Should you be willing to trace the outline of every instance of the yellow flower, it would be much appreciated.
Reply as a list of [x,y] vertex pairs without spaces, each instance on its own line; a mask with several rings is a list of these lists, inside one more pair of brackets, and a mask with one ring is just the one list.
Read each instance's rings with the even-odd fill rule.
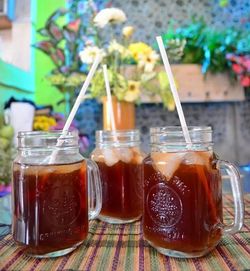
[[148,73],[152,72],[155,66],[155,65],[159,59],[159,55],[153,50],[147,54],[140,54],[138,57],[138,67],[144,69],[144,72]]
[[125,92],[124,100],[128,102],[132,102],[136,101],[139,97],[140,93],[140,82],[136,81],[130,80],[128,82],[128,89],[126,93]]
[[134,31],[134,27],[132,26],[126,26],[122,29],[122,33],[124,37],[128,39],[133,35]]
[[39,122],[35,122],[33,125],[33,130],[41,130],[40,127],[40,123]]
[[56,124],[56,122],[54,118],[50,117],[48,119],[48,124],[51,126],[55,126]]
[[152,48],[146,44],[142,42],[137,42],[139,43],[131,43],[128,48],[131,53],[132,57],[137,61],[139,60],[139,56],[142,55],[147,55],[151,53],[152,52]]
[[115,8],[106,8],[102,10],[94,17],[94,23],[97,27],[104,28],[108,23],[117,24],[126,21],[126,15],[121,9]]
[[45,131],[48,131],[50,127],[51,126],[47,123],[43,123],[42,125],[42,129]]
[[101,49],[96,46],[88,46],[84,48],[84,50],[79,53],[80,58],[82,62],[88,64],[92,64],[94,61],[97,54],[100,54],[102,59],[104,56],[105,58],[105,53],[103,49]]
[[56,121],[53,117],[43,116],[35,116],[34,118],[33,129],[36,130],[40,130],[47,131],[49,130],[51,126],[55,126],[56,125]]

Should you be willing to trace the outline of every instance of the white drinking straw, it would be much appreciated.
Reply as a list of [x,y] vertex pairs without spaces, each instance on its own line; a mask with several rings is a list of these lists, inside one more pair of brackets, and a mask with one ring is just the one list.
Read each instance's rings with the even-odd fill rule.
[[[70,126],[79,107],[84,98],[85,95],[88,87],[95,72],[101,60],[101,55],[99,54],[97,54],[93,63],[88,74],[82,87],[79,93],[72,109],[67,119],[63,129],[62,132],[61,136],[58,138],[56,146],[58,147],[62,145],[64,141],[59,139],[63,139],[63,136],[66,135]],[[51,155],[49,163],[51,164],[52,163],[55,161],[55,156],[56,158],[57,151],[54,150]]]
[[191,145],[192,144],[191,140],[187,126],[182,108],[177,90],[174,79],[166,52],[164,46],[161,36],[157,36],[156,38],[160,52],[164,65],[169,81],[171,90],[176,106],[181,125],[184,136],[186,143]]
[[68,131],[69,128],[79,107],[79,106],[83,100],[84,97],[86,93],[88,87],[95,72],[101,60],[101,55],[99,54],[97,54],[94,61],[93,65],[92,65],[90,70],[80,91],[80,92],[70,113],[64,126],[63,130],[63,134]]
[[115,131],[116,129],[115,124],[114,113],[112,101],[110,87],[108,76],[107,65],[103,65],[103,71],[105,83],[107,97],[108,105],[107,109],[108,113],[108,116],[111,122],[111,127],[112,131]]

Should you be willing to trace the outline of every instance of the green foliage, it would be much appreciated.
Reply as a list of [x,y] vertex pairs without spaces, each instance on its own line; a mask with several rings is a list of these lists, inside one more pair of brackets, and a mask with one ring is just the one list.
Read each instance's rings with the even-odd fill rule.
[[[117,98],[119,100],[123,100],[127,90],[128,86],[127,84],[127,80],[120,74],[109,69],[108,71],[108,75],[110,87]],[[106,94],[104,78],[102,70],[98,70],[95,74],[92,80],[92,83],[90,88],[91,96],[94,98],[98,98],[102,97],[107,95]]]
[[145,91],[148,96],[152,96],[158,95],[161,99],[161,101],[166,108],[170,111],[172,111],[175,109],[175,105],[174,101],[170,87],[169,81],[168,79],[165,71],[161,71],[156,73],[149,75],[151,76],[142,81],[142,85]]
[[204,21],[193,19],[192,23],[186,26],[181,27],[174,30],[173,24],[170,25],[167,32],[162,36],[167,49],[172,42],[177,40],[185,41],[185,45],[182,57],[179,62],[184,63],[192,63],[201,64],[203,73],[208,71],[215,72],[223,72],[229,69],[230,67],[226,58],[226,54],[238,51],[242,52],[249,50],[249,44],[250,36],[235,29],[217,30],[208,27]]
[[229,2],[229,0],[219,0],[219,6],[223,8],[224,7],[228,6]]
[[13,155],[13,148],[12,143],[14,132],[13,128],[11,126],[7,125],[4,124],[3,115],[0,115],[0,184],[2,183],[7,184],[10,182],[11,178],[11,167]]
[[[79,58],[78,54],[84,44],[82,32],[86,32],[86,27],[81,24],[81,20],[77,14],[74,14],[74,19],[68,23],[68,17],[72,12],[64,8],[60,8],[53,13],[47,20],[43,28],[36,31],[41,35],[41,40],[34,44],[33,46],[48,56],[56,67],[50,71],[46,77],[47,80],[60,91],[63,93],[68,93],[70,103],[74,102],[75,93],[82,84],[85,78],[85,74],[82,68],[82,64]],[[58,103],[67,103],[68,101],[66,98]]]

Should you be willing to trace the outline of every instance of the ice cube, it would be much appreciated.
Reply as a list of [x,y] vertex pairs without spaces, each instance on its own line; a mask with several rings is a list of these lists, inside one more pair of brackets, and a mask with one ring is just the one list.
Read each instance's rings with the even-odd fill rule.
[[102,149],[97,148],[92,152],[91,157],[91,159],[95,161],[96,162],[103,162],[104,164],[104,157]]
[[104,161],[107,166],[112,166],[118,162],[119,161],[119,157],[115,149],[103,149],[103,153]]
[[186,154],[186,152],[174,152],[164,153],[156,152],[152,152],[151,155],[151,157],[153,161],[153,167],[158,171],[159,171],[165,176],[167,180],[170,180],[175,172],[178,168],[182,162],[184,157]]
[[183,163],[187,165],[202,165],[209,166],[210,160],[212,156],[212,151],[187,151],[184,157]]
[[141,164],[146,155],[137,147],[133,147],[132,149],[133,153],[133,162],[135,162],[137,164]]
[[123,161],[123,162],[127,163],[131,162],[131,161],[133,157],[133,153],[131,149],[129,148],[117,148],[116,151],[116,153],[119,158],[119,160]]
[[52,174],[50,173],[61,174],[67,174],[80,169],[86,167],[85,165],[85,161],[84,161],[74,164],[56,165],[58,166],[51,167],[51,170],[46,170],[46,174]]

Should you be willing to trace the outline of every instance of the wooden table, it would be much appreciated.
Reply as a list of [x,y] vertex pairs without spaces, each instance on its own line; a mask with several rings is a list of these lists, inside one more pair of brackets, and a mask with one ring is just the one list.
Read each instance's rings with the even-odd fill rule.
[[[143,270],[151,270],[155,271],[160,270],[183,270],[187,271],[200,270],[210,271],[225,270],[250,270],[250,193],[245,196],[245,223],[240,232],[232,236],[224,236],[219,245],[208,255],[202,258],[190,259],[179,259],[167,257],[160,254],[154,249],[143,239],[141,223],[137,222],[132,224],[122,225],[111,225],[95,220],[90,223],[90,229],[88,237],[82,245],[76,250],[67,256],[51,259],[37,259],[25,255],[22,250],[15,245],[10,234],[0,241],[0,270],[43,270],[92,270],[96,271],[100,270],[105,271],[126,270],[130,271]],[[233,213],[232,200],[231,196],[227,195],[224,201],[224,212],[225,222],[232,220]]]

